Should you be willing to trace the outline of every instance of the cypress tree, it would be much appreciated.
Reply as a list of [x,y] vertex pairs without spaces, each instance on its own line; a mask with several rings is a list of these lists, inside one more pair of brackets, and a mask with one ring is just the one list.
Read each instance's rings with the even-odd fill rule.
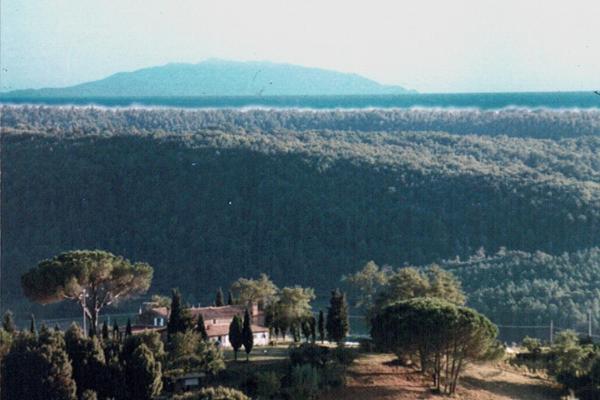
[[108,326],[106,320],[103,322],[102,331],[102,339],[105,341],[109,339],[109,331]]
[[238,315],[235,315],[233,318],[231,323],[229,327],[229,341],[234,351],[234,358],[237,362],[237,356],[238,352],[242,345],[242,323]]
[[316,328],[317,322],[314,316],[312,314],[309,319],[310,330],[311,342],[314,343],[316,342]]
[[233,305],[234,303],[233,295],[231,291],[229,291],[228,294],[228,299],[227,304],[229,305]]
[[65,333],[65,339],[66,349],[73,366],[73,377],[76,382],[78,395],[81,396],[83,392],[89,389],[100,393],[108,389],[104,387],[106,376],[106,372],[105,354],[97,337],[84,337],[80,328],[73,323]]
[[179,290],[173,289],[172,293],[172,297],[169,320],[167,324],[167,332],[169,336],[175,333],[179,332],[183,333],[187,330],[193,328],[193,320],[188,310],[183,307]]
[[30,316],[30,333],[37,335],[37,333],[35,315],[32,313]]
[[10,310],[8,310],[4,313],[2,326],[5,331],[11,334],[14,334],[17,330],[13,314]]
[[326,327],[328,339],[335,342],[339,345],[343,344],[343,341],[349,331],[348,310],[345,294],[344,294],[337,289],[332,292],[330,300],[330,306],[328,310],[326,322]]
[[113,340],[120,340],[120,332],[118,324],[116,320],[115,320],[113,324],[113,328],[112,335]]
[[325,329],[324,314],[322,310],[320,310],[319,313],[318,322],[318,326],[319,336],[321,343],[323,343],[325,338]]
[[131,321],[128,317],[125,333],[125,337],[126,335],[127,337],[132,335],[132,330]]
[[216,293],[215,304],[215,306],[220,307],[224,306],[224,297],[223,292],[221,288],[219,288]]
[[198,316],[197,324],[196,329],[200,336],[203,341],[207,341],[208,340],[208,336],[205,325],[204,319],[202,314],[200,313]]
[[131,357],[131,362],[128,362],[125,367],[125,377],[126,381],[131,383],[128,387],[128,394],[127,399],[136,400],[149,400],[160,393],[162,389],[162,376],[161,363],[157,361],[148,347],[142,343],[136,348]]
[[30,335],[17,335],[9,352],[3,359],[1,365],[0,400],[29,399],[35,400],[46,399],[76,400],[76,386],[72,376],[72,366],[68,356],[65,351],[65,345],[62,333],[51,332],[46,329],[41,335],[39,340]]
[[253,347],[253,334],[251,324],[251,318],[247,308],[245,311],[242,332],[242,340],[245,350],[247,357],[247,362],[249,359],[249,354]]

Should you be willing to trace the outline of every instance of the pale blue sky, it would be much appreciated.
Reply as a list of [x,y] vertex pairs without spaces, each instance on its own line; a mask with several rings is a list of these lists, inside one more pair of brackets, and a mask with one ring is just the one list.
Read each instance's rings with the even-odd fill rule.
[[410,1],[290,0],[217,0],[213,1],[103,0],[1,0],[1,90],[22,88],[64,86],[105,77],[113,73],[173,62],[196,62],[213,57],[237,60],[265,60],[298,64],[358,73],[383,83],[396,84],[426,92],[521,91],[585,90],[600,89],[600,0],[541,1],[513,0],[414,0]]

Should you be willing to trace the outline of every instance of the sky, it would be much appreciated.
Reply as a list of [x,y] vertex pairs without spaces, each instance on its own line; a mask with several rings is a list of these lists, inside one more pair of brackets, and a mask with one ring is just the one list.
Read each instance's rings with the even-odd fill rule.
[[600,0],[537,0],[373,0],[363,1],[341,0],[179,0],[175,1],[143,0],[2,0],[0,6],[0,90],[65,86],[102,78],[114,73],[174,62],[196,63],[208,58],[281,62],[357,73],[385,84],[394,84],[424,92],[473,92],[600,90]]

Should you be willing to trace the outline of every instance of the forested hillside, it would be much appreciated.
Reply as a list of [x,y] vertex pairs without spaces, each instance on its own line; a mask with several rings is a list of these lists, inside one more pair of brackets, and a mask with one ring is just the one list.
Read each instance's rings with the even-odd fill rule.
[[[483,247],[492,255],[502,247],[530,253],[541,251],[557,263],[564,252],[573,253],[600,245],[600,111],[575,111],[358,111],[354,112],[122,110],[4,106],[2,112],[2,307],[26,309],[19,283],[20,275],[41,259],[72,248],[101,248],[155,266],[152,294],[178,286],[190,301],[209,301],[216,286],[227,286],[233,278],[267,272],[278,284],[308,284],[324,295],[340,278],[373,258],[380,265],[426,264],[456,258],[467,259]],[[537,308],[546,317],[571,299],[581,315],[585,301],[579,289],[586,283],[585,293],[596,293],[600,287],[589,275],[565,272],[598,265],[597,256],[588,263],[583,257],[548,276],[542,260],[526,280],[517,262],[502,261],[498,275],[483,261],[451,265],[463,281],[472,305],[493,318],[506,318],[507,309],[517,321],[530,315],[505,297],[507,293],[536,296],[533,283],[548,278],[564,291],[546,295],[560,297],[561,303],[544,300],[547,308]]]

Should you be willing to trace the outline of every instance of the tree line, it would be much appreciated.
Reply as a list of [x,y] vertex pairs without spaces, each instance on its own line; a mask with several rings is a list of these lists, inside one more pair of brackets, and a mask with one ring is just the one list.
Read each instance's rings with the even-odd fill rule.
[[[167,293],[173,287],[180,287],[189,303],[212,303],[211,288],[228,285],[227,276],[256,276],[264,270],[279,285],[299,284],[314,288],[319,296],[326,298],[329,289],[336,286],[341,275],[352,273],[370,259],[394,266],[421,265],[455,259],[466,260],[482,247],[492,254],[502,247],[534,253],[538,250],[548,255],[572,254],[598,245],[597,235],[600,217],[599,139],[593,136],[554,140],[509,137],[469,136],[429,132],[278,131],[253,131],[209,129],[177,133],[178,118],[170,120],[168,130],[160,131],[166,113],[196,121],[183,111],[140,111],[140,116],[156,125],[135,122],[137,114],[118,110],[16,107],[7,111],[38,124],[7,122],[2,135],[2,210],[3,252],[2,305],[20,313],[34,311],[39,315],[75,314],[76,308],[65,305],[41,308],[26,303],[18,284],[21,274],[40,259],[74,248],[103,248],[131,259],[147,260],[160,278],[154,280],[149,293]],[[99,124],[94,134],[60,135],[68,126],[92,124]],[[571,293],[569,298],[580,308],[583,299]],[[99,122],[118,119],[121,129]],[[470,277],[466,273],[462,279],[470,296]]]

